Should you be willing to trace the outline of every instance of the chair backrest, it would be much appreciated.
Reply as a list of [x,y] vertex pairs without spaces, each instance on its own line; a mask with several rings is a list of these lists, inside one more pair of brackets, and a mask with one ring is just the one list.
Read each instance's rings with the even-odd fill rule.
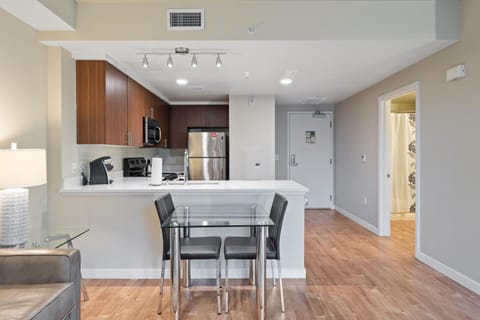
[[[158,217],[160,222],[160,226],[168,219],[175,209],[170,193],[168,193],[155,200],[155,205]],[[161,228],[163,240],[163,251],[162,255],[165,260],[170,249],[170,233],[168,228]]]
[[276,251],[276,259],[280,259],[280,238],[282,226],[284,218],[288,203],[287,199],[281,194],[275,193],[270,213],[270,217],[275,225],[269,227],[269,236],[273,241]]

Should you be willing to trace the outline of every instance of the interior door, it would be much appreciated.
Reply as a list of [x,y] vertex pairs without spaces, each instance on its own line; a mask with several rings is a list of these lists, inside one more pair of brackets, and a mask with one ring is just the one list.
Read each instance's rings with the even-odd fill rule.
[[332,130],[332,118],[331,113],[315,113],[289,113],[289,179],[293,180],[309,188],[309,202],[306,208],[333,208],[333,164],[332,145],[333,141]]

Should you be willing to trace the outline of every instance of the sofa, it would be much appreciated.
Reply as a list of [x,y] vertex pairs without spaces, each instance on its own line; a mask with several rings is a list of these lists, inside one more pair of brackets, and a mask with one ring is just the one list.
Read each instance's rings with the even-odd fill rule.
[[0,319],[7,319],[11,320],[24,319],[46,320],[67,319],[80,320],[80,252],[75,249],[0,249]]

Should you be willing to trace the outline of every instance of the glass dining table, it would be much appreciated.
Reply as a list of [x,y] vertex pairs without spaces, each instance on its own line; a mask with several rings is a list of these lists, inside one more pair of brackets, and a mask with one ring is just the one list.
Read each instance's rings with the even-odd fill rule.
[[162,228],[168,228],[170,233],[170,260],[171,286],[171,319],[176,320],[181,319],[180,270],[181,259],[180,258],[180,234],[182,229],[197,228],[217,228],[248,227],[255,230],[257,242],[256,243],[256,264],[255,268],[256,296],[256,319],[266,319],[266,288],[265,284],[266,280],[266,238],[267,228],[274,225],[267,211],[263,207],[252,205],[247,206],[189,206],[176,208],[172,215],[162,224]]

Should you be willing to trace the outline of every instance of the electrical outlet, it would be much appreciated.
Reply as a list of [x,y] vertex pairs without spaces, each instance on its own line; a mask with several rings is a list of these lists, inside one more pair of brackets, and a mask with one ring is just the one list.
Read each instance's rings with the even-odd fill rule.
[[73,174],[79,173],[78,172],[78,167],[76,162],[72,162],[72,169],[71,169]]
[[368,205],[368,200],[366,196],[365,196],[363,200],[365,206]]

